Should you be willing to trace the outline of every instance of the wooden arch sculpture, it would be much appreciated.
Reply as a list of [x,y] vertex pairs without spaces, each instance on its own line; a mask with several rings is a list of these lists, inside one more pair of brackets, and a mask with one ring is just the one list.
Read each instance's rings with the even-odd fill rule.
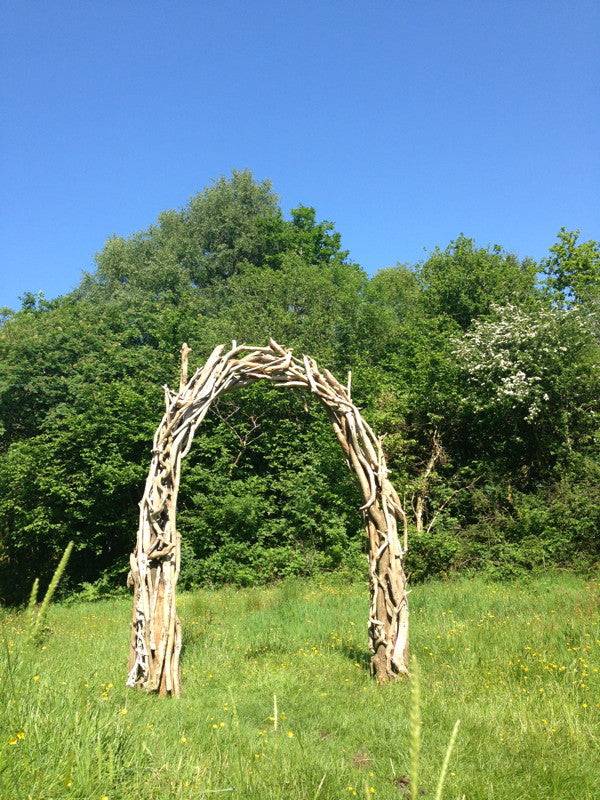
[[406,581],[403,565],[406,543],[398,538],[397,520],[405,521],[404,510],[389,479],[381,443],[351,400],[350,387],[341,385],[328,370],[319,370],[315,361],[307,356],[295,358],[290,351],[271,340],[266,348],[233,344],[228,352],[223,345],[216,347],[205,364],[187,380],[189,346],[182,345],[180,387],[177,393],[164,386],[166,410],[154,437],[151,463],[139,509],[139,525],[135,550],[131,555],[128,584],[134,591],[128,685],[178,697],[181,687],[179,661],[181,646],[181,625],[176,612],[176,586],[180,569],[180,535],[176,526],[176,509],[182,459],[188,454],[196,431],[215,399],[225,392],[265,378],[277,386],[307,389],[314,394],[325,407],[350,468],[356,473],[364,500],[361,508],[369,543],[369,562],[371,599],[368,626],[372,673],[380,683],[408,673],[408,613]]

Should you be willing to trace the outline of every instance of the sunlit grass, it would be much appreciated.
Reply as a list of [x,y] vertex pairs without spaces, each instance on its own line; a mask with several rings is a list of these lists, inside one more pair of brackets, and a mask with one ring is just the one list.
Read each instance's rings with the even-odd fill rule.
[[[183,657],[184,694],[180,701],[163,700],[124,688],[130,607],[127,599],[49,608],[50,635],[40,649],[28,644],[26,615],[0,611],[4,642],[0,642],[0,799],[5,800],[115,800],[219,797],[304,800],[358,797],[410,798],[410,688],[407,682],[378,688],[368,675],[366,645],[367,587],[348,585],[332,580],[287,582],[267,589],[201,591],[180,596],[185,642]],[[412,650],[419,660],[421,708],[420,787],[433,799],[451,732],[458,717],[462,721],[449,765],[444,798],[508,800],[593,799],[600,797],[600,583],[566,575],[504,585],[470,580],[416,586],[412,592]]]

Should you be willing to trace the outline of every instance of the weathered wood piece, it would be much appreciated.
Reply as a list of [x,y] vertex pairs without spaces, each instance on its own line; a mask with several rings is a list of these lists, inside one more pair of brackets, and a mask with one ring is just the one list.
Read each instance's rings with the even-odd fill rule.
[[400,541],[397,528],[398,520],[406,530],[406,513],[388,477],[382,445],[353,402],[350,394],[351,378],[344,387],[328,370],[320,371],[315,361],[306,355],[300,359],[271,339],[268,346],[257,347],[233,344],[228,352],[223,345],[215,348],[205,365],[188,379],[188,345],[182,345],[180,385],[177,394],[165,386],[165,413],[154,436],[151,463],[139,509],[139,524],[135,549],[131,556],[128,582],[134,593],[132,617],[128,685],[165,695],[179,696],[181,688],[179,658],[181,647],[181,625],[176,612],[176,587],[180,569],[180,536],[176,526],[176,510],[182,460],[189,451],[195,433],[215,399],[225,392],[265,378],[278,386],[304,388],[316,396],[325,407],[349,466],[356,474],[365,501],[361,508],[369,544],[369,566],[371,598],[368,627],[372,674],[382,683],[408,673],[408,612],[406,578],[403,566],[406,544]]

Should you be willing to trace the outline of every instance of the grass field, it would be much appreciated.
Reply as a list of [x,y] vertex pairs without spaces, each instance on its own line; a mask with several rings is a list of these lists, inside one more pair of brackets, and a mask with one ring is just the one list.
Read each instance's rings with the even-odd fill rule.
[[[178,701],[161,699],[124,688],[130,606],[127,599],[51,607],[49,618],[50,633],[41,649],[27,647],[25,615],[0,611],[3,632],[0,695],[0,800],[155,800],[205,798],[319,800],[334,798],[408,798],[410,689],[407,682],[378,688],[369,677],[366,644],[367,589],[361,584],[346,585],[334,578],[308,582],[293,581],[262,589],[201,591],[180,596],[185,642],[183,658],[184,696]],[[476,579],[416,586],[412,592],[412,649],[420,664],[422,713],[421,796],[433,798],[440,767],[455,720],[462,720],[443,795],[448,800],[567,800],[600,798],[600,583],[561,575],[499,585]],[[278,725],[274,728],[273,697],[277,695]]]

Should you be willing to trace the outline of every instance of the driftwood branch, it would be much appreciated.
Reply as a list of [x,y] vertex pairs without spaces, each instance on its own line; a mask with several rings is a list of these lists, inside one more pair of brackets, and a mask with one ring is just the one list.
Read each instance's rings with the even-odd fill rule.
[[[227,352],[223,344],[215,349],[203,367],[188,378],[188,358],[190,350],[184,343],[181,352],[180,386],[177,394],[165,387],[166,410],[154,437],[151,463],[139,509],[139,521],[136,545],[130,559],[131,569],[129,581],[135,591],[132,615],[128,685],[175,696],[180,694],[179,656],[181,649],[181,626],[176,613],[175,594],[180,568],[180,536],[176,526],[176,511],[182,459],[188,454],[196,430],[217,398],[229,391],[265,378],[277,386],[305,389],[316,396],[326,409],[349,466],[355,473],[363,495],[362,513],[369,542],[369,568],[371,596],[368,630],[373,675],[382,682],[408,673],[408,611],[406,581],[403,564],[406,547],[407,521],[403,506],[389,479],[382,445],[351,399],[351,375],[344,387],[328,370],[320,370],[315,361],[307,356],[297,358],[271,338],[268,346],[256,347],[233,343]],[[399,519],[403,525],[404,541],[399,540],[397,525]],[[259,421],[256,417],[248,437],[258,429]],[[245,447],[250,439],[237,436]]]

